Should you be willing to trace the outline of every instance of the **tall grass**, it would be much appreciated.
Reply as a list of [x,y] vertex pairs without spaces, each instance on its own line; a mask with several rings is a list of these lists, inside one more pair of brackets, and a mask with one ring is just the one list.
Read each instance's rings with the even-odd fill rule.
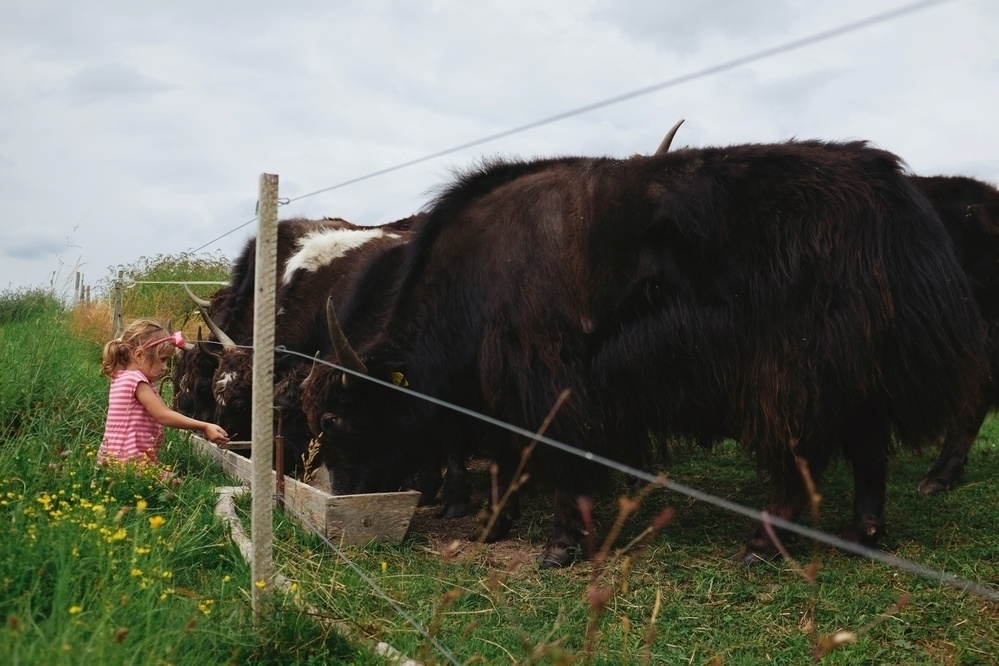
[[[124,311],[127,320],[139,317],[151,317],[171,323],[177,329],[185,329],[197,315],[181,285],[171,283],[187,281],[229,281],[230,262],[224,257],[207,255],[158,255],[151,257],[143,257],[122,269],[126,287],[124,291]],[[222,285],[205,285],[191,286],[196,294],[207,299]],[[108,286],[112,284],[109,277]]]
[[325,663],[329,660],[356,663],[384,663],[303,614],[275,614],[262,624],[253,621],[248,596],[249,570],[214,511],[217,486],[232,483],[219,471],[194,459],[183,435],[168,429],[162,459],[185,479],[179,487],[163,483],[157,471],[129,466],[95,466],[95,455],[102,435],[109,382],[98,372],[102,341],[81,337],[72,328],[76,320],[53,295],[34,291],[0,294],[0,511],[4,532],[0,556],[0,664],[124,664]]

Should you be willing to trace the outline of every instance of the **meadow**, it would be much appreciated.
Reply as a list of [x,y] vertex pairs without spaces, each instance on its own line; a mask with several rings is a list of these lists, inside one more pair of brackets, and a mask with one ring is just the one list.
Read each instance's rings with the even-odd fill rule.
[[[443,521],[422,508],[402,544],[344,547],[321,540],[283,512],[275,511],[275,565],[291,585],[274,591],[266,618],[253,618],[250,608],[250,571],[214,509],[218,487],[234,483],[195,451],[185,435],[168,430],[162,457],[185,482],[175,487],[139,469],[95,467],[107,398],[107,380],[99,374],[100,347],[109,336],[109,314],[104,302],[66,306],[44,290],[0,293],[0,509],[5,534],[0,551],[0,664],[385,664],[372,647],[381,640],[420,663],[741,664],[999,664],[999,604],[941,583],[800,539],[787,543],[794,558],[747,567],[730,560],[752,528],[751,520],[665,490],[638,491],[623,480],[594,505],[595,538],[589,559],[564,570],[538,571],[533,559],[543,547],[550,511],[543,486],[526,488],[525,514],[508,542],[480,547],[461,538],[475,520]],[[986,585],[999,586],[999,419],[991,418],[972,451],[964,482],[952,492],[926,498],[915,487],[937,452],[898,455],[890,472],[885,549],[900,557]],[[766,502],[765,486],[740,448],[728,442],[710,451],[675,447],[664,470],[674,480],[754,508]],[[126,293],[126,319],[155,315],[190,333],[196,323],[178,286],[138,285]],[[845,527],[850,508],[850,474],[838,463],[823,477],[817,527],[835,534]],[[166,256],[132,267],[132,280],[224,279],[224,266],[214,261],[184,266]],[[479,496],[488,494],[488,469],[475,467]],[[244,498],[236,507],[246,521],[250,501]]]

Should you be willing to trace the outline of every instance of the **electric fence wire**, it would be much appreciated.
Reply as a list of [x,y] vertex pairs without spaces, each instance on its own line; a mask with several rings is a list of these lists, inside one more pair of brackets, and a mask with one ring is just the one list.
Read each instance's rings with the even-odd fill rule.
[[[885,23],[953,0],[922,0],[862,19],[854,21],[773,47],[765,49],[638,89],[566,111],[506,130],[369,173],[295,197],[282,199],[282,205],[295,202],[461,151],[595,110],[630,100],[685,83],[720,73],[775,56],[783,54],[875,25]],[[254,222],[258,218],[254,216],[247,221],[181,256],[193,255]]]
[[[330,367],[385,387],[420,399],[473,418],[613,470],[730,512],[767,524],[827,545],[954,588],[999,603],[999,589],[989,586],[869,547],[737,503],[622,463],[589,451],[584,450],[452,403],[399,386],[343,367],[320,358],[278,346],[275,352],[294,356]],[[248,345],[238,345],[244,349],[253,349]]]

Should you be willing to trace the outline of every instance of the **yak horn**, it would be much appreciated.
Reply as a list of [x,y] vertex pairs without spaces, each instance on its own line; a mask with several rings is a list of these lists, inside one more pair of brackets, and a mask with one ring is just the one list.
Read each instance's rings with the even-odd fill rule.
[[197,305],[203,308],[208,308],[210,305],[210,301],[197,297],[189,288],[186,283],[183,285],[184,289],[191,300]]
[[368,370],[349,343],[339,324],[332,301],[332,297],[328,297],[327,304],[327,322],[331,339],[340,364],[347,369],[366,375],[368,374]]
[[667,153],[670,147],[672,141],[677,131],[684,121],[684,119],[681,119],[671,128],[665,136],[654,154],[657,155],[661,155]]
[[200,351],[220,361],[220,356],[208,343],[203,340],[201,327],[199,325],[197,332],[197,346]]
[[209,328],[223,346],[225,348],[235,348],[237,347],[236,343],[223,332],[210,317],[204,307],[199,305],[198,309],[202,317]]

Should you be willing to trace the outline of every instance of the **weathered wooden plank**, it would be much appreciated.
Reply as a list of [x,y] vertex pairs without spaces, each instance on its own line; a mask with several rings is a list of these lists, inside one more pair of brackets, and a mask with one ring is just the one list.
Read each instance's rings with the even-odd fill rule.
[[215,445],[219,448],[225,450],[250,450],[252,445],[251,441],[246,441],[235,440],[219,445]]
[[[305,527],[344,545],[362,545],[371,541],[400,542],[405,535],[413,516],[420,493],[416,491],[333,496],[324,491],[289,477],[285,477],[284,503],[307,520]],[[196,435],[192,435],[192,440],[201,451],[220,464],[225,472],[240,479],[244,484],[249,484],[252,472],[251,460],[221,448]]]
[[400,541],[408,529],[420,496],[418,491],[399,492],[352,495],[330,496],[327,506],[326,522],[327,536],[332,539],[343,539],[344,543],[363,544],[373,540],[389,542]]

